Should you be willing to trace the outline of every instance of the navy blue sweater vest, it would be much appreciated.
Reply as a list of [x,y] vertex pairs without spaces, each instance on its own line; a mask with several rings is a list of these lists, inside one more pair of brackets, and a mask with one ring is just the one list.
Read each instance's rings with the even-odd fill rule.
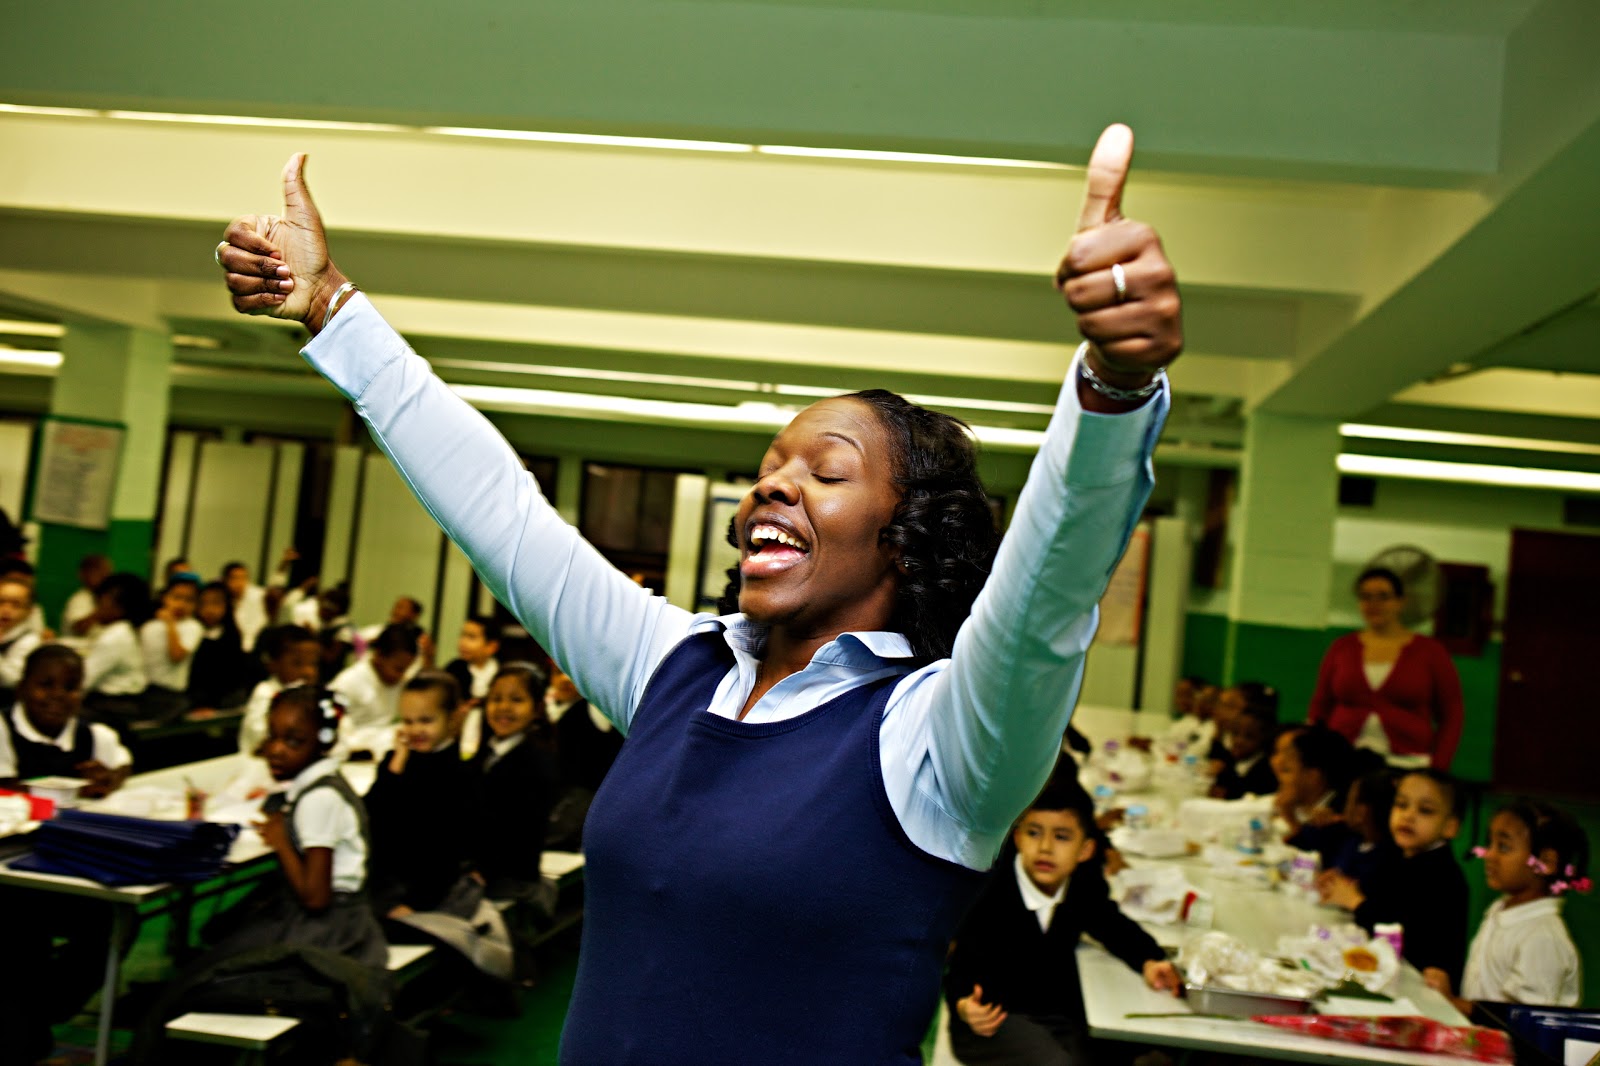
[[944,957],[955,926],[982,883],[982,874],[923,852],[905,835],[883,789],[878,724],[896,677],[860,687],[789,721],[749,724],[716,716],[705,710],[733,658],[720,631],[689,638],[671,652],[650,682],[617,761],[594,800],[585,829],[585,936],[560,1054],[564,1066],[771,1064],[884,1066],[920,1062],[919,1047],[935,1009]]
[[13,725],[10,709],[0,709],[0,727],[8,733],[16,761],[16,777],[23,780],[36,777],[53,776],[77,776],[77,766],[94,758],[94,739],[89,725],[80,718],[76,720],[71,749],[64,751],[56,745],[30,741],[19,734]]

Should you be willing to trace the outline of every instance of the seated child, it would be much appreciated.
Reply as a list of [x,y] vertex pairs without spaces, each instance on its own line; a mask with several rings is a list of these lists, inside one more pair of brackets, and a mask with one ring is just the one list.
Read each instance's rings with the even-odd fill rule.
[[1470,1014],[1473,1000],[1544,1006],[1577,1007],[1582,996],[1580,959],[1561,914],[1564,892],[1587,892],[1588,839],[1582,828],[1570,815],[1546,803],[1520,800],[1500,809],[1489,824],[1489,846],[1476,848],[1489,887],[1502,894],[1488,908],[1470,947],[1459,997],[1452,996],[1449,974],[1438,968],[1424,970],[1424,981],[1454,1001],[1463,1014]]
[[315,634],[297,624],[273,627],[263,632],[259,640],[267,665],[268,677],[255,686],[249,698],[239,732],[239,751],[254,756],[266,738],[268,713],[273,699],[283,690],[292,686],[313,684],[317,681],[320,645]]
[[394,918],[438,908],[464,871],[467,854],[463,829],[472,818],[472,779],[470,767],[458,757],[453,734],[454,715],[460,692],[450,674],[427,670],[406,682],[400,698],[400,722],[392,754],[380,763],[377,779],[365,798],[372,828],[372,895],[377,913]]
[[1173,719],[1159,737],[1160,748],[1165,752],[1180,752],[1186,750],[1198,740],[1204,724],[1195,710],[1195,697],[1198,690],[1206,684],[1205,680],[1197,675],[1186,675],[1177,682],[1173,694]]
[[1092,800],[1070,773],[1057,773],[1019,820],[1012,835],[1016,856],[997,865],[956,935],[945,980],[952,1050],[962,1063],[1025,1064],[1090,1061],[1076,959],[1077,943],[1085,932],[1142,976],[1151,988],[1179,993],[1182,981],[1157,942],[1115,906],[1099,866],[1099,849]]
[[127,724],[140,718],[140,699],[147,685],[144,657],[138,631],[149,615],[149,588],[144,580],[130,573],[113,573],[97,587],[95,618],[98,629],[84,657],[84,706],[102,718],[116,724]]
[[105,796],[122,785],[131,770],[132,757],[109,726],[84,721],[79,715],[84,669],[79,653],[61,644],[40,645],[27,657],[17,691],[17,702],[0,717],[0,784],[9,787],[19,781],[42,776],[82,777],[90,782],[82,791],[87,797]]
[[1360,885],[1367,885],[1371,877],[1395,859],[1395,846],[1389,831],[1389,822],[1395,794],[1395,780],[1392,772],[1383,769],[1364,774],[1350,784],[1343,810],[1342,821],[1348,832],[1347,838],[1333,858],[1331,867],[1353,879]]
[[1348,832],[1339,820],[1350,778],[1353,749],[1344,737],[1321,725],[1292,730],[1285,743],[1277,752],[1274,770],[1279,782],[1276,800],[1276,814],[1284,824],[1286,842],[1301,849],[1318,851],[1326,868],[1344,844]]
[[0,578],[0,707],[11,701],[22,674],[23,666],[30,653],[42,643],[42,636],[31,620],[35,604],[33,586],[29,579],[19,574],[9,574]]
[[1398,780],[1389,826],[1400,855],[1399,859],[1373,874],[1365,886],[1336,871],[1324,871],[1317,884],[1324,900],[1353,911],[1356,922],[1370,932],[1377,923],[1402,924],[1403,956],[1419,970],[1441,969],[1453,986],[1459,983],[1465,958],[1469,889],[1449,844],[1459,830],[1463,798],[1455,780],[1439,770],[1419,769],[1404,773]]
[[342,709],[330,692],[310,686],[282,690],[272,701],[263,753],[274,780],[288,785],[285,791],[269,799],[258,827],[261,837],[278,858],[280,877],[240,905],[240,914],[226,913],[222,920],[233,927],[213,948],[212,959],[255,948],[279,944],[324,949],[381,970],[387,961],[387,944],[364,891],[370,842],[365,806],[340,773],[338,760],[329,756],[338,738]]
[[77,572],[80,587],[74,591],[64,606],[61,621],[61,639],[81,652],[91,642],[98,624],[96,617],[97,588],[113,572],[110,559],[103,554],[89,554],[80,559]]
[[1228,742],[1231,761],[1217,776],[1211,794],[1216,798],[1238,799],[1248,795],[1270,795],[1278,792],[1278,779],[1272,767],[1269,750],[1277,724],[1275,691],[1264,687],[1262,697],[1247,703],[1234,719]]
[[581,851],[583,826],[592,800],[620,751],[624,739],[609,719],[582,697],[572,679],[553,661],[551,677],[546,696],[547,713],[554,726],[561,790],[547,834],[546,846],[554,850]]
[[347,708],[346,738],[350,752],[370,752],[376,755],[386,754],[392,745],[402,685],[418,655],[419,630],[414,627],[391,625],[384,628],[371,645],[369,654],[340,672],[327,686]]
[[255,682],[260,676],[260,667],[247,652],[232,609],[229,587],[221,582],[212,582],[200,587],[195,616],[203,628],[202,640],[191,662],[188,695],[191,706],[204,709],[220,709],[237,707],[245,703]]
[[457,682],[464,704],[470,707],[478,706],[485,696],[499,668],[497,655],[502,634],[500,623],[491,616],[474,616],[464,621],[458,640],[458,656],[444,668]]
[[483,713],[489,734],[469,765],[476,779],[474,813],[468,825],[471,867],[485,883],[487,895],[494,899],[540,899],[540,862],[548,820],[560,786],[552,726],[545,711],[546,672],[534,663],[518,662],[504,665],[491,685]]
[[147,720],[166,721],[181,715],[188,707],[187,692],[193,656],[203,639],[205,627],[194,615],[198,599],[199,581],[191,574],[181,573],[170,580],[162,592],[160,605],[151,619],[139,629],[147,687],[141,699],[141,717]]

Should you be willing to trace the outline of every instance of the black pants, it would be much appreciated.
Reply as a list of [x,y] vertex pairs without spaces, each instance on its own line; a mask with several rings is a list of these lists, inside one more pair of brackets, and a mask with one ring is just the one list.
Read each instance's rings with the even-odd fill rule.
[[[0,891],[0,912],[7,916],[0,924],[0,1058],[0,1066],[35,1062],[53,1049],[52,1025],[72,1018],[102,985],[112,927],[111,903],[35,890],[8,888]],[[125,954],[132,941],[115,946]]]
[[948,1017],[952,1050],[958,1060],[966,1066],[1091,1066],[1098,1061],[1082,1021],[1062,1016],[1029,1016],[1012,1012],[991,1037],[979,1036],[954,1012]]

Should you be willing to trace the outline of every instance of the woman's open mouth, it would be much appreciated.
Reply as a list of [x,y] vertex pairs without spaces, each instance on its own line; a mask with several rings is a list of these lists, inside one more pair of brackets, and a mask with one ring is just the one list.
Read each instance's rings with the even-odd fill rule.
[[773,523],[757,523],[750,528],[747,539],[748,547],[740,565],[741,577],[768,577],[784,572],[796,565],[810,553],[810,547],[801,537]]

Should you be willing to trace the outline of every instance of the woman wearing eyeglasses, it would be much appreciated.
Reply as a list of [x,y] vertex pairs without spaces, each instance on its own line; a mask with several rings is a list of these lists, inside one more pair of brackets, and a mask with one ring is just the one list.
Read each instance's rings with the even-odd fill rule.
[[1413,632],[1403,623],[1404,585],[1399,575],[1385,568],[1371,568],[1360,573],[1355,588],[1365,628],[1335,640],[1324,657],[1308,715],[1312,724],[1325,724],[1357,745],[1382,755],[1393,766],[1407,768],[1429,766],[1447,771],[1455,754],[1462,728],[1463,712],[1460,682],[1448,651],[1438,640]]

